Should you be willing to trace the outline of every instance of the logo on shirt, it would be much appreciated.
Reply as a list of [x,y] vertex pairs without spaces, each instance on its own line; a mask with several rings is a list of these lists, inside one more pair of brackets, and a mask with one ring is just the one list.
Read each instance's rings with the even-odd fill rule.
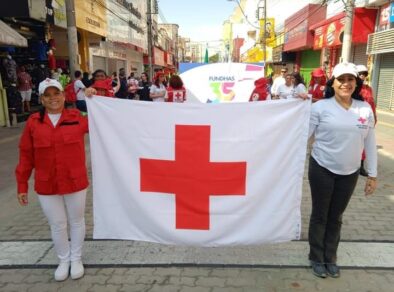
[[358,126],[357,127],[360,129],[366,129],[368,128],[367,121],[368,121],[367,119],[363,117],[359,117],[359,119],[357,121],[360,123],[356,125]]

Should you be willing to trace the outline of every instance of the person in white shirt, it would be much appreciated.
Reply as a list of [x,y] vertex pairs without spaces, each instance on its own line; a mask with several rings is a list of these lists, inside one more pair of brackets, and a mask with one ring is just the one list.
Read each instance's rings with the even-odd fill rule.
[[292,74],[286,74],[285,79],[285,83],[280,85],[278,88],[276,98],[274,99],[285,99],[292,98],[294,93],[294,86],[292,81],[293,79]]
[[300,98],[304,99],[308,98],[308,93],[303,79],[299,72],[294,72],[292,75],[293,79],[294,91],[293,97],[296,98]]
[[76,106],[81,112],[87,112],[86,100],[85,93],[85,86],[82,81],[82,78],[83,76],[81,71],[77,70],[74,74],[75,79],[74,86],[74,90],[76,94],[77,97]]
[[368,176],[365,187],[365,195],[370,195],[375,191],[377,184],[377,156],[374,127],[374,117],[373,112],[369,104],[363,100],[359,93],[362,86],[362,82],[358,75],[356,67],[353,63],[341,63],[335,66],[331,79],[327,81],[325,98],[312,104],[310,123],[309,136],[314,135],[315,140],[313,144],[309,167],[309,178],[312,200],[312,210],[309,228],[309,242],[310,248],[309,259],[311,263],[313,273],[319,277],[339,277],[340,272],[336,262],[342,222],[342,216],[349,202],[356,185],[359,176],[360,162],[360,157],[364,147],[366,152]]
[[287,72],[287,68],[282,68],[281,71],[281,75],[275,78],[272,85],[271,89],[271,93],[272,99],[275,99],[278,95],[278,89],[281,84],[285,84],[285,76]]
[[163,72],[157,72],[154,79],[154,82],[150,88],[150,99],[151,97],[154,102],[164,102],[167,91],[165,85],[164,86],[165,77]]

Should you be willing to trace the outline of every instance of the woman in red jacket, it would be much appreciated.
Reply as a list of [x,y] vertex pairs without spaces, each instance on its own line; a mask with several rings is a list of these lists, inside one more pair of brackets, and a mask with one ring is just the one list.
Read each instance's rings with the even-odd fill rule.
[[309,93],[312,97],[312,102],[315,102],[321,99],[323,99],[325,90],[326,80],[325,74],[323,70],[321,68],[317,68],[313,70],[311,74],[312,78],[308,89],[308,95]]
[[[55,249],[60,263],[54,274],[56,281],[62,281],[68,278],[71,266],[71,279],[78,279],[84,275],[84,269],[81,259],[82,249],[85,233],[85,221],[84,216],[86,192],[89,183],[85,161],[84,135],[88,132],[88,120],[76,109],[64,109],[65,98],[62,86],[59,82],[53,79],[46,79],[39,84],[39,92],[43,108],[40,112],[31,115],[27,122],[20,140],[19,148],[20,152],[18,164],[16,170],[16,175],[18,192],[17,197],[20,204],[24,206],[28,204],[28,181],[34,168],[35,172],[35,183],[34,188],[38,195],[40,204],[48,220]],[[67,221],[70,225],[70,231],[71,245],[69,244],[67,230]],[[90,97],[94,91],[88,88],[84,93]]]
[[268,86],[268,79],[263,77],[254,82],[255,86],[255,87],[249,99],[249,102],[259,101],[263,101],[271,98],[270,97]]
[[175,102],[182,103],[186,101],[186,90],[184,86],[183,87],[183,82],[179,76],[174,74],[170,77],[169,81],[169,85],[167,88],[167,92],[165,97],[165,101],[168,102]]

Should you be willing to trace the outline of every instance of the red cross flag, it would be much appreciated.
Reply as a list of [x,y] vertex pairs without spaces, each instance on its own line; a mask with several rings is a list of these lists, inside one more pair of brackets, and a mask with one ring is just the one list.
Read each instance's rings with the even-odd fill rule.
[[286,241],[300,238],[300,205],[309,120],[310,102],[299,100],[283,100],[254,103],[198,104],[156,103],[94,97],[88,100],[90,136],[93,178],[94,212],[94,239],[119,239],[138,240],[172,244],[203,246],[246,245]]

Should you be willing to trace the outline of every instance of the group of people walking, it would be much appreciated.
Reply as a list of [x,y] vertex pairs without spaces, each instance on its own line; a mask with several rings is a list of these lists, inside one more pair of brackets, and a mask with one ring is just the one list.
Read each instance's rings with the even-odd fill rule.
[[[371,195],[377,187],[377,157],[374,130],[375,118],[371,106],[359,95],[363,87],[362,78],[355,65],[350,63],[340,63],[334,68],[332,76],[326,83],[324,95],[312,105],[309,133],[314,139],[308,173],[312,197],[312,211],[309,230],[310,259],[313,273],[320,277],[339,277],[340,272],[337,263],[337,252],[340,236],[342,217],[356,185],[360,169],[360,158],[364,148],[366,153],[366,171],[368,175],[365,187],[365,195]],[[84,136],[88,131],[88,119],[76,109],[66,109],[64,105],[66,97],[61,84],[54,79],[47,79],[39,84],[39,93],[43,107],[41,111],[30,116],[27,122],[19,144],[20,157],[16,170],[18,200],[21,205],[28,205],[28,181],[34,168],[35,187],[41,206],[48,220],[59,264],[54,274],[55,280],[62,281],[68,278],[77,279],[83,276],[82,249],[85,233],[85,222],[84,218],[86,194],[88,179],[85,161]],[[148,76],[143,72],[138,88],[143,100],[179,102],[185,101],[186,93],[181,79],[174,74],[166,87],[164,74],[160,72],[155,75],[154,84],[149,86]],[[87,97],[94,95],[114,96],[122,86],[119,81],[115,85],[103,70],[97,70],[93,75],[93,81],[90,87],[82,87],[80,74],[76,73],[75,90]],[[311,98],[302,81],[295,74],[289,75],[283,71],[285,82],[272,94],[281,98],[300,98],[306,100]],[[284,87],[292,86],[294,92],[286,95]],[[68,240],[67,225],[70,225],[70,244]],[[320,80],[316,79],[317,86],[321,86]],[[267,83],[262,82],[262,87],[266,89]],[[259,95],[255,100],[261,100]],[[269,95],[265,92],[265,98]]]

